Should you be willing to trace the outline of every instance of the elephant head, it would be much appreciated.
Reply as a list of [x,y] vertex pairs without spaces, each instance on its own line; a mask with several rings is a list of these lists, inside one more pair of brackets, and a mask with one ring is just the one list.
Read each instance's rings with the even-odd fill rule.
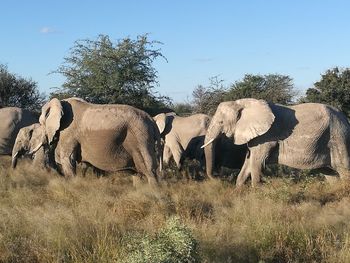
[[171,130],[171,125],[172,121],[176,115],[176,113],[175,112],[171,112],[169,113],[161,113],[153,117],[153,118],[157,125],[159,130],[160,134],[164,136],[166,134]]
[[42,112],[39,119],[40,124],[38,123],[22,128],[19,132],[17,136],[16,141],[12,153],[12,167],[15,168],[17,163],[18,158],[24,155],[34,156],[34,163],[38,162],[41,166],[45,165],[47,159],[50,159],[50,157],[46,155],[44,148],[47,146],[52,144],[59,128],[60,128],[60,122],[63,115],[62,104],[58,99],[54,98],[45,104],[42,108]]
[[16,167],[18,158],[19,158],[25,155],[34,156],[34,160],[38,162],[44,163],[44,151],[43,147],[46,142],[46,138],[45,133],[40,124],[36,123],[21,129],[20,130],[16,138],[14,146],[12,152],[12,167],[14,168]]
[[275,117],[266,101],[253,99],[240,99],[240,100],[224,102],[220,103],[210,123],[205,140],[205,144],[201,147],[205,147],[212,143],[219,135],[223,133],[228,137],[233,138],[235,144],[239,145],[247,143],[251,140],[267,132],[273,124]]

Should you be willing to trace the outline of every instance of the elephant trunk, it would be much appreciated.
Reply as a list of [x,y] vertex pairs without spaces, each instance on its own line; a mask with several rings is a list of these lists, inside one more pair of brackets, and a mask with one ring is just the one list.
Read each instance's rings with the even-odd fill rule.
[[211,179],[213,179],[213,171],[215,164],[215,142],[211,143],[211,144],[204,148],[205,159],[206,165],[206,170],[207,176]]
[[15,169],[17,164],[17,159],[18,161],[19,154],[21,150],[21,147],[20,147],[15,144],[15,145],[12,152],[12,168]]
[[223,129],[220,125],[214,124],[210,124],[210,125],[207,131],[205,138],[204,145],[200,148],[204,148],[211,144],[222,132],[222,128]]
[[202,148],[204,148],[206,163],[206,171],[209,178],[213,178],[213,171],[215,164],[215,141],[222,132],[222,127],[218,125],[214,124],[213,125],[211,124],[208,129],[205,138],[205,142]]

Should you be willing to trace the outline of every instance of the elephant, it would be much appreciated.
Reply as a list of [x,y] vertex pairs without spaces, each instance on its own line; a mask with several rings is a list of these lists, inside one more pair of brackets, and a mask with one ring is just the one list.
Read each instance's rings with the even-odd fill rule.
[[151,117],[143,111],[127,105],[117,104],[95,104],[89,103],[82,99],[73,97],[68,99],[60,100],[54,98],[49,101],[42,107],[42,111],[39,120],[44,136],[41,136],[41,141],[32,149],[27,149],[30,151],[37,150],[44,146],[48,146],[55,149],[54,155],[59,157],[63,175],[70,177],[76,175],[76,162],[87,163],[103,171],[112,172],[128,170],[132,170],[140,175],[145,175],[150,185],[158,185],[157,170],[157,161],[161,162],[161,150],[160,135],[157,126]]
[[18,133],[21,128],[32,124],[38,122],[39,116],[33,112],[23,109],[16,107],[8,107],[0,109],[0,121],[1,119],[0,128],[0,155],[11,155],[15,140]]
[[30,156],[34,160],[32,165],[42,168],[50,166],[53,167],[53,162],[49,162],[53,160],[53,158],[49,158],[49,148],[45,146],[47,145],[46,137],[44,131],[39,123],[34,123],[34,124],[21,128],[18,133],[12,150],[12,168],[16,168],[18,159],[23,156]]
[[244,163],[236,182],[236,186],[242,186],[250,174],[252,187],[258,185],[261,179],[261,172],[265,163],[277,163],[299,169],[321,169],[325,171],[330,169],[338,173],[340,178],[348,178],[350,174],[350,163],[349,159],[350,143],[350,126],[344,114],[330,106],[317,103],[307,103],[290,106],[285,106],[251,98],[235,100],[220,103],[210,123],[205,139],[205,144],[201,147],[207,147],[222,133],[231,138],[238,145],[247,144],[248,150]]
[[199,161],[203,158],[203,150],[199,148],[203,144],[205,135],[209,124],[210,118],[208,115],[202,114],[196,114],[186,117],[182,117],[178,116],[174,113],[162,113],[153,117],[159,129],[161,136],[164,141],[163,160],[165,164],[169,163],[171,157],[173,157],[177,167],[181,169],[183,162],[185,158],[195,159]]
[[[50,150],[47,146],[45,131],[39,123],[36,123],[31,125],[21,128],[18,133],[13,147],[12,154],[12,167],[15,168],[17,164],[17,160],[24,155],[30,156],[34,160],[32,164],[36,167],[39,166],[42,168],[52,168],[61,174],[61,160],[59,154],[59,149]],[[99,175],[103,175],[105,172],[100,170],[88,163],[81,162],[82,170],[82,175],[85,176],[88,169],[92,167],[95,174]],[[39,145],[39,148],[35,148]]]

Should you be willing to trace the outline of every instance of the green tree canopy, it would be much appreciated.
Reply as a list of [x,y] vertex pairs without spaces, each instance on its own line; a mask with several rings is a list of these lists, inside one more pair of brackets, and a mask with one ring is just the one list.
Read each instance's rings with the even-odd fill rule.
[[39,110],[45,98],[43,94],[40,94],[36,82],[31,79],[26,79],[22,77],[15,74],[9,72],[7,66],[0,64],[0,107],[18,107],[27,109],[32,110]]
[[225,96],[224,100],[228,101],[235,100],[243,98],[250,98],[263,99],[271,102],[278,103],[286,105],[291,104],[293,99],[296,94],[293,84],[292,80],[289,76],[276,74],[260,75],[256,75],[248,74],[244,76],[243,80],[235,82],[228,90]]
[[188,116],[192,114],[193,112],[193,107],[191,103],[187,102],[177,102],[179,103],[174,103],[173,108],[174,111],[177,115],[182,116]]
[[207,87],[199,84],[192,94],[193,98],[194,112],[201,113],[205,113],[210,115],[214,114],[218,105],[224,101],[231,101],[243,98],[250,98],[263,99],[267,101],[288,105],[291,104],[296,94],[291,78],[288,76],[275,74],[261,75],[256,75],[248,74],[244,76],[243,80],[237,81],[229,87],[225,87],[223,84],[223,80],[219,80],[217,76],[210,79],[210,85]]
[[350,116],[350,68],[340,69],[336,67],[328,70],[323,74],[322,73],[321,78],[318,82],[314,83],[314,87],[310,88],[306,91],[306,96],[302,100],[302,102],[312,102],[323,103],[331,105],[338,108],[342,111],[348,116]]
[[218,76],[210,77],[210,82],[209,86],[198,85],[195,89],[192,94],[193,100],[193,112],[198,113],[202,113],[210,115],[214,114],[218,105],[224,100],[226,93],[226,89],[223,84],[223,80],[219,79]]
[[68,56],[64,58],[64,63],[54,72],[63,74],[66,78],[66,80],[61,88],[56,89],[50,96],[67,97],[76,96],[94,103],[117,103],[133,105],[140,108],[161,107],[170,100],[169,98],[159,95],[153,91],[154,86],[158,84],[157,79],[157,72],[153,65],[154,60],[160,57],[165,58],[160,51],[153,46],[161,42],[148,40],[148,35],[139,35],[135,41],[129,38],[119,40],[115,43],[106,35],[99,35],[96,40],[85,39],[85,40],[76,41]]

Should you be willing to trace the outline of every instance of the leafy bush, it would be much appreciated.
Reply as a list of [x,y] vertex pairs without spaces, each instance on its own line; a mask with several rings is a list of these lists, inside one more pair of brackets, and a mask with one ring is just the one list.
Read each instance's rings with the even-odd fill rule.
[[190,230],[185,225],[181,223],[178,217],[172,217],[167,220],[165,227],[162,229],[153,237],[146,235],[139,239],[134,237],[129,240],[127,256],[124,261],[127,263],[150,262],[154,263],[159,262],[169,263],[176,262],[199,262],[198,245]]

